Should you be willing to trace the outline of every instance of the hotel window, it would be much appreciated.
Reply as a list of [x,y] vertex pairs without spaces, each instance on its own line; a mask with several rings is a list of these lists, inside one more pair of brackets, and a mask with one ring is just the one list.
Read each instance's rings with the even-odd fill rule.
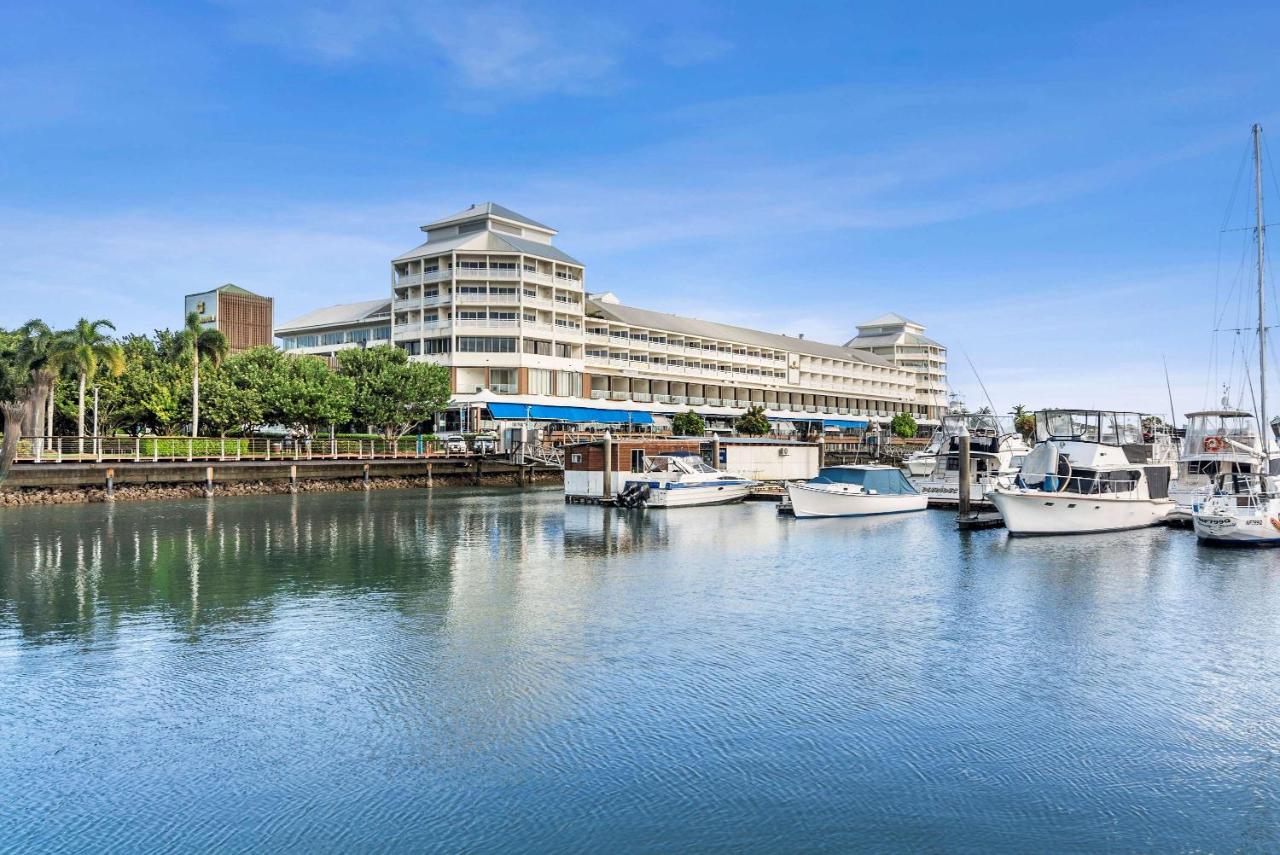
[[282,350],[288,350],[296,347],[296,342],[294,338],[290,337],[285,337],[281,339],[282,343]]
[[458,289],[458,294],[463,297],[476,298],[482,298],[487,297],[487,289],[483,286],[460,286]]
[[297,346],[302,348],[319,346],[320,342],[320,339],[318,335],[304,335],[297,337]]
[[389,340],[391,336],[391,329],[388,325],[387,327],[377,327],[372,332],[372,338],[375,340]]
[[434,338],[424,340],[424,347],[423,352],[427,354],[437,354],[450,352],[450,339],[446,337]]
[[515,262],[490,262],[490,269],[505,270],[516,270],[517,266]]
[[537,322],[537,317],[536,313],[532,312],[523,312],[523,318],[524,322],[533,324]]
[[460,268],[466,270],[482,270],[486,269],[486,263],[479,261],[460,261],[459,264]]
[[488,315],[485,311],[467,310],[461,310],[458,314],[459,319],[464,320],[480,320],[487,319]]
[[556,371],[556,395],[566,397],[582,397],[582,374],[577,372]]
[[533,339],[524,339],[524,352],[528,354],[547,356],[551,356],[551,342]]
[[458,352],[487,353],[517,353],[516,338],[501,337],[463,336],[458,338]]
[[366,328],[349,330],[346,335],[346,341],[358,343],[367,341],[370,336],[370,331]]
[[514,322],[518,317],[516,312],[512,311],[490,311],[489,316],[490,320],[509,321]]
[[419,343],[415,341],[411,341],[407,342],[402,342],[398,343],[398,346],[411,356],[419,354]]
[[548,369],[528,369],[529,394],[542,395],[553,395],[553,381],[552,372]]
[[497,287],[490,289],[490,294],[496,296],[496,295],[507,296],[514,296],[517,294],[517,290],[513,287]]
[[555,346],[555,354],[557,357],[569,359],[574,358],[574,346],[570,344],[558,343]]
[[483,220],[479,222],[461,224],[457,228],[457,233],[460,235],[473,233],[486,230],[486,224]]
[[489,387],[492,391],[505,394],[514,394],[518,392],[518,370],[513,368],[490,368],[489,373]]
[[537,293],[535,289],[529,289],[525,288],[527,289],[523,289],[523,295],[528,298],[537,298]]
[[587,348],[585,353],[588,358],[601,359],[608,359],[608,351],[592,348]]

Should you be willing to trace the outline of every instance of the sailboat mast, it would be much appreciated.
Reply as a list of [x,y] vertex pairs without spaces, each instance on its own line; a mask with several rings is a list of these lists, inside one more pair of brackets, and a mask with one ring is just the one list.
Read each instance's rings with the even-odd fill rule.
[[1252,127],[1255,168],[1256,221],[1258,317],[1259,352],[1260,405],[1260,429],[1262,433],[1264,453],[1269,446],[1270,425],[1267,420],[1267,396],[1265,357],[1265,341],[1264,255],[1265,230],[1263,208],[1261,142],[1261,125],[1256,123]]

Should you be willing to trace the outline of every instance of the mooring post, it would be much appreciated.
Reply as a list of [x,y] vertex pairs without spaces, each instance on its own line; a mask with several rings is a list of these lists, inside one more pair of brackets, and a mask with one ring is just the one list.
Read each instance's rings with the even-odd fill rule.
[[106,468],[105,489],[105,496],[107,500],[114,500],[114,468]]
[[474,474],[473,478],[475,486],[479,486],[481,482],[483,458],[478,456],[475,460]]
[[604,455],[603,472],[603,481],[602,498],[606,503],[612,497],[612,462],[613,444],[611,432],[606,430],[603,439],[603,451]]
[[712,460],[711,464],[713,468],[720,469],[720,454],[721,446],[719,434],[713,434],[712,445]]
[[426,467],[427,483],[427,488],[433,488],[433,480],[432,463],[428,462]]
[[370,465],[366,462],[363,466],[363,484],[366,491],[370,489]]
[[959,466],[958,519],[963,520],[970,516],[971,493],[971,471],[972,467],[971,454],[971,438],[966,424],[961,429],[958,435],[959,457]]
[[206,466],[205,475],[206,473],[204,494],[206,498],[210,498],[213,496],[214,484],[214,467],[210,466]]
[[289,480],[290,492],[295,494],[298,490],[297,473],[297,466],[296,463],[290,465]]

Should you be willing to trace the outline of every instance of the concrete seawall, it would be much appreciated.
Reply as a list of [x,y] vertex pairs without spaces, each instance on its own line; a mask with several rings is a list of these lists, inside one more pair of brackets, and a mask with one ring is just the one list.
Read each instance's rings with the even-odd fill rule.
[[499,458],[445,458],[437,460],[349,460],[133,463],[17,464],[0,492],[0,507],[126,500],[167,499],[209,496],[431,487],[439,485],[555,483],[562,477],[558,470],[522,467]]

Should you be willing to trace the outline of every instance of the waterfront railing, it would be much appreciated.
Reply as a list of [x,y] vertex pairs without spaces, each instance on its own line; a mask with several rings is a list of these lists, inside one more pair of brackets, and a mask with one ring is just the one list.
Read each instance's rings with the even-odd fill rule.
[[473,452],[448,452],[443,441],[412,435],[393,440],[377,438],[347,439],[316,437],[309,441],[266,437],[244,437],[86,436],[60,436],[24,438],[19,442],[16,461],[31,463],[161,462],[232,461],[372,460],[470,456]]

